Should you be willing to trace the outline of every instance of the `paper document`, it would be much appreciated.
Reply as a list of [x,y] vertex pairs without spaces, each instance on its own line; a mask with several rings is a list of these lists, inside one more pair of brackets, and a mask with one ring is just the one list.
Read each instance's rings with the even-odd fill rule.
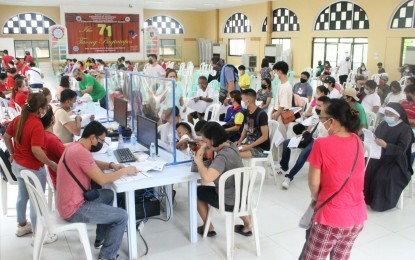
[[193,99],[189,100],[189,101],[187,106],[193,110],[199,113],[205,113],[207,106],[211,104],[204,101],[200,100],[196,102]]
[[294,114],[297,113],[299,113],[302,109],[302,107],[292,107],[288,109],[293,110]]
[[[92,121],[90,119],[92,114],[83,114],[81,115],[80,115],[82,119],[81,122],[81,127],[84,127]],[[76,119],[74,118],[78,115],[71,115],[70,118],[72,119]]]
[[295,136],[291,138],[289,144],[288,142],[288,147],[291,148],[297,148],[302,138],[302,135],[298,135],[300,136]]
[[376,144],[375,140],[376,138],[374,134],[374,133],[369,130],[365,129],[363,129],[364,139],[364,143],[365,147],[367,147],[369,151],[365,151],[365,155],[363,156],[375,159],[380,159],[382,150],[382,149],[383,148]]
[[138,172],[137,175],[125,175],[118,179],[119,180],[114,181],[115,184],[125,183],[127,182],[131,182],[147,178],[149,176],[146,174],[141,173],[143,172]]
[[115,150],[117,148],[118,144],[118,142],[111,142],[111,138],[109,137],[105,137],[105,142],[103,143],[103,147],[98,151],[91,154],[104,154],[109,150],[107,149]]
[[226,124],[228,122],[220,121],[215,121],[218,123],[222,126]]
[[146,161],[142,162],[136,162],[130,163],[130,165],[135,166],[139,171],[146,172],[151,171],[149,170],[162,171],[164,167],[164,165],[167,163],[164,161]]

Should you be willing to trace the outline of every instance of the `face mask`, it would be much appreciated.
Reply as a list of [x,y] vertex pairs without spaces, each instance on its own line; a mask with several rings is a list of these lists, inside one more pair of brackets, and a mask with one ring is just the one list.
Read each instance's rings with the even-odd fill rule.
[[368,95],[370,94],[368,90],[365,88],[364,87],[364,92],[367,96]]
[[307,79],[301,78],[300,81],[302,83],[306,83],[307,81]]
[[247,109],[247,106],[245,102],[243,101],[241,101],[241,105],[243,109]]
[[267,85],[263,84],[261,84],[261,88],[265,90],[267,87]]
[[315,111],[317,115],[320,115],[321,111],[321,109],[317,109],[316,107]]
[[325,128],[327,127],[325,126],[328,121],[333,119],[331,118],[329,119],[327,119],[323,124],[324,127],[327,131],[328,135],[331,135],[333,133],[330,133],[330,130],[332,125],[331,123],[329,128]]
[[154,63],[152,59],[149,59],[148,63],[151,64],[153,64]]
[[97,145],[91,145],[91,150],[89,151],[93,152],[97,152],[101,150],[103,146],[103,143],[99,142],[98,141]]
[[44,113],[40,114],[40,118],[43,118],[46,114],[46,110]]
[[409,69],[405,69],[405,72],[409,72],[410,70]]
[[75,110],[76,108],[76,103],[73,103],[71,107],[71,110]]
[[361,70],[364,71],[367,69],[365,67],[361,67]]
[[81,77],[77,77],[76,80],[78,81],[82,81],[82,78]]
[[384,119],[385,122],[390,126],[395,124],[396,122],[394,117],[392,116],[385,116]]
[[409,96],[406,96],[407,101],[411,102],[412,100],[413,102],[413,98]]

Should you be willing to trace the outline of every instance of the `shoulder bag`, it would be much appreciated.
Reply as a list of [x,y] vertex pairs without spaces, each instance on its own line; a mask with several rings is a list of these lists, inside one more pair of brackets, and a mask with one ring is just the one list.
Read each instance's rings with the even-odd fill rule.
[[353,165],[347,178],[339,189],[326,200],[318,207],[315,207],[316,203],[315,201],[312,201],[304,214],[300,220],[299,225],[299,227],[306,229],[308,229],[311,227],[313,219],[317,212],[319,210],[329,202],[336,196],[338,195],[340,191],[344,188],[347,183],[352,175],[356,164],[360,148],[359,144],[359,140],[360,139],[356,138],[357,147],[357,151],[354,160]]
[[318,122],[313,129],[311,133],[307,131],[303,132],[301,141],[300,142],[298,145],[298,148],[304,148],[308,146],[313,139],[313,135],[316,130],[318,126],[319,122]]

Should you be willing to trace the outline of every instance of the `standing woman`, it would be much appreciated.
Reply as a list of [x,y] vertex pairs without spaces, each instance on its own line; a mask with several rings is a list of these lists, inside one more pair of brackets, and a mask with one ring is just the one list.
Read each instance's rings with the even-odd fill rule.
[[272,98],[272,93],[271,88],[272,90],[271,81],[269,78],[266,78],[261,81],[261,89],[257,91],[257,101],[262,101],[260,102],[262,103],[257,106],[264,110],[267,111]]
[[263,58],[262,60],[260,73],[261,77],[261,80],[264,80],[266,78],[270,79],[272,81],[274,78],[274,76],[270,67],[269,66],[269,62],[267,58]]
[[[21,115],[17,116],[9,125],[4,136],[5,143],[10,154],[10,160],[12,164],[12,170],[17,178],[18,186],[18,196],[16,206],[18,225],[16,235],[20,237],[32,232],[32,228],[30,223],[26,221],[26,209],[29,196],[24,181],[19,173],[23,170],[29,170],[37,176],[44,190],[46,182],[46,173],[44,164],[49,165],[47,166],[56,172],[57,164],[48,159],[42,148],[44,147],[44,131],[42,123],[40,119],[46,114],[48,108],[45,96],[41,93],[31,93],[22,109]],[[32,205],[31,204],[30,217],[33,227],[35,231],[36,217]],[[55,242],[58,236],[49,237],[46,243]]]
[[[346,101],[338,99],[332,99],[326,109],[321,109],[320,120],[321,124],[328,130],[329,136],[325,138],[319,138],[315,140],[312,150],[308,158],[310,164],[309,175],[309,186],[312,198],[316,203],[317,212],[314,217],[306,244],[304,253],[300,259],[309,260],[324,260],[330,253],[330,259],[349,259],[353,243],[363,228],[363,224],[367,217],[366,207],[363,194],[365,169],[364,150],[359,138],[356,134],[360,125],[359,117],[353,113]],[[332,199],[328,200],[333,194],[337,194]]]

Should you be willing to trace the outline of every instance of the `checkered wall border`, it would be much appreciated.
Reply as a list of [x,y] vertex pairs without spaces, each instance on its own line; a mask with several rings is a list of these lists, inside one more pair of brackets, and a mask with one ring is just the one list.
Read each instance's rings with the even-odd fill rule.
[[144,23],[144,27],[153,26],[157,27],[158,28],[159,34],[184,34],[183,26],[176,20],[170,17],[166,16],[153,16],[145,21]]
[[250,22],[247,16],[241,13],[235,13],[228,19],[225,25],[224,32],[225,33],[240,33],[251,32],[251,27]]
[[49,27],[56,24],[53,20],[48,17],[41,14],[35,13],[22,13],[12,17],[4,23],[3,28],[3,34],[49,34]]
[[327,30],[354,30],[369,29],[369,21],[366,12],[359,6],[353,3],[345,1],[339,1],[341,2],[334,3],[324,9],[318,16],[314,27],[316,31]]
[[392,20],[390,27],[392,29],[394,29],[415,28],[415,19],[414,0],[409,0],[402,4],[395,13]]
[[[273,32],[297,31],[299,31],[300,27],[298,22],[298,18],[296,14],[290,10],[285,8],[279,8],[274,10],[273,11]],[[267,16],[264,20],[262,27],[262,32],[266,32],[267,30]]]

